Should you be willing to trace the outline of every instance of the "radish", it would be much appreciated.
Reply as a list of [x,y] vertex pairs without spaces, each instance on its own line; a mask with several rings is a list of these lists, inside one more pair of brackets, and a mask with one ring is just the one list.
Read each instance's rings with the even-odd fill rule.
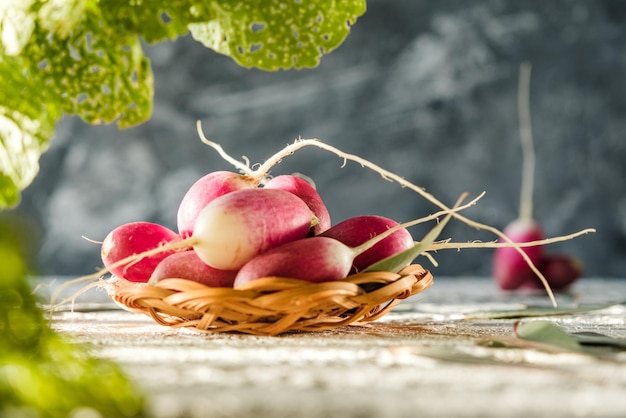
[[153,255],[139,259],[132,263],[117,264],[118,262],[143,252],[161,247],[165,245],[182,241],[178,234],[165,226],[148,222],[132,222],[119,226],[110,232],[103,241],[101,248],[101,257],[105,266],[113,275],[135,282],[147,282],[157,265],[165,258],[174,253],[175,249],[159,252]]
[[[581,277],[584,269],[583,263],[578,259],[568,254],[546,254],[538,265],[540,270],[548,280],[552,288],[556,291],[563,291],[569,288],[569,286]],[[541,288],[541,283],[535,276],[531,279],[524,283],[522,287],[534,289]]]
[[313,235],[317,235],[331,227],[331,220],[330,215],[326,206],[322,199],[316,190],[309,182],[304,179],[294,175],[280,175],[269,180],[263,187],[270,189],[278,189],[287,191],[301,198],[309,207],[317,218],[318,222],[312,229]]
[[251,281],[264,277],[274,276],[294,278],[314,283],[341,280],[348,275],[358,248],[353,249],[332,238],[320,236],[315,236],[293,241],[272,249],[253,258],[240,269],[233,284],[235,289]]
[[216,269],[208,265],[201,260],[194,251],[189,250],[171,254],[160,262],[152,273],[149,284],[154,284],[164,279],[171,278],[180,278],[197,282],[212,287],[232,287],[237,271],[225,270]]
[[[520,124],[520,136],[523,154],[522,177],[520,200],[519,217],[504,228],[504,234],[513,242],[520,243],[543,240],[545,236],[541,227],[532,217],[532,199],[535,161],[530,119],[529,102],[530,64],[523,63],[520,69],[518,105]],[[543,263],[546,256],[542,245],[526,247],[523,250],[529,259],[525,260],[516,248],[497,248],[494,253],[492,268],[492,274],[499,287],[504,290],[513,290],[540,281],[547,289],[558,284],[562,278],[550,277],[551,269],[541,271],[540,275],[532,268]],[[570,273],[569,278],[578,276]],[[532,267],[527,261],[532,263]]]
[[189,242],[203,262],[215,268],[226,270],[236,270],[256,255],[277,246],[306,236],[317,220],[305,202],[293,194],[282,190],[274,189],[257,188],[239,190],[220,196],[207,205],[199,214]]
[[193,229],[198,215],[205,206],[217,197],[231,192],[237,190],[253,188],[257,187],[258,183],[257,181],[248,176],[226,171],[216,171],[208,174],[196,181],[188,190],[179,204],[177,215],[177,225],[179,233],[183,238],[187,238],[193,234]]
[[[439,230],[450,218],[453,213],[475,203],[476,199],[468,204],[461,206],[457,204],[454,208],[442,211],[424,218],[397,225],[385,231],[365,242],[355,247],[351,247],[333,238],[322,236],[308,237],[290,242],[267,251],[258,255],[242,266],[237,274],[233,287],[239,288],[252,281],[265,277],[275,276],[293,278],[315,283],[341,280],[348,275],[353,265],[354,259],[398,231],[426,220],[434,219],[446,213],[445,219],[434,229]],[[413,245],[421,245],[419,242]]]
[[[502,247],[495,250],[493,259],[492,272],[493,276],[502,290],[511,290],[516,289],[535,277],[535,274],[516,249],[512,247]],[[539,241],[545,238],[541,227],[535,221],[524,219],[517,219],[505,227],[503,231],[512,241],[519,243]],[[544,256],[544,248],[540,245],[535,246],[524,247],[523,250],[534,265],[538,266]]]
[[[333,238],[350,247],[355,247],[362,244],[383,232],[398,225],[398,222],[386,217],[375,215],[362,215],[347,219],[333,226],[322,234],[321,236]],[[379,261],[413,247],[414,241],[409,231],[403,228],[398,230],[383,240],[361,254],[354,258],[351,272],[356,272],[364,270]]]
[[294,240],[306,237],[310,229],[317,221],[307,204],[292,193],[275,189],[254,188],[234,191],[218,197],[212,201],[199,213],[191,237],[182,240],[176,233],[177,241],[118,260],[106,266],[107,270],[112,271],[122,266],[137,264],[143,259],[174,250],[179,250],[192,248],[203,262],[214,268],[222,270],[237,270],[253,257],[269,249]]

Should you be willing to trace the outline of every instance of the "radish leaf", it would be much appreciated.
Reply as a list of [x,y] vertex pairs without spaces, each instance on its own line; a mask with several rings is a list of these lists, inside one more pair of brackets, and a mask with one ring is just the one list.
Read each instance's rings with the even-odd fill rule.
[[143,395],[118,365],[108,360],[92,356],[89,349],[82,344],[73,343],[50,328],[50,319],[41,312],[38,301],[27,280],[28,263],[25,257],[31,242],[25,240],[26,223],[14,217],[0,217],[0,302],[0,328],[2,335],[0,339],[0,416],[64,417],[85,415],[76,411],[89,411],[86,416],[111,417],[144,417],[145,401]]
[[20,65],[18,60],[10,58],[3,59],[0,53],[0,77],[3,83],[0,104],[0,208],[16,206],[19,202],[21,192],[35,177],[39,169],[39,156],[47,149],[48,140],[52,136],[56,122],[60,116],[60,109],[49,103],[55,103],[55,98],[46,94],[47,90],[38,79],[31,83],[24,72],[14,70]]
[[414,246],[400,253],[382,260],[368,267],[364,271],[368,272],[375,271],[387,271],[395,273],[399,271],[405,266],[410,263],[430,246],[437,238],[453,214],[449,214],[442,220],[425,235],[422,241],[416,242]]
[[120,128],[132,127],[151,118],[153,94],[153,76],[150,63],[143,51],[142,42],[153,43],[186,35],[190,30],[197,40],[218,52],[229,56],[242,66],[269,70],[315,67],[322,56],[342,43],[356,19],[365,12],[365,0],[319,0],[284,2],[278,3],[272,0],[247,1],[205,0],[145,0],[133,2],[114,0],[26,0],[0,2],[0,81],[2,85],[0,113],[0,209],[17,205],[20,191],[30,184],[37,173],[39,157],[47,148],[56,124],[63,114],[77,115],[90,124],[104,124],[117,123]]
[[370,266],[363,271],[367,272],[382,271],[397,272],[410,263],[424,251],[428,247],[429,243],[423,242],[416,242],[414,246],[398,254],[385,258]]
[[508,319],[545,316],[567,315],[587,312],[609,308],[610,305],[599,305],[597,306],[592,306],[565,308],[549,308],[529,307],[521,309],[492,310],[486,311],[474,311],[466,314],[465,319]]
[[323,55],[330,52],[341,44],[350,31],[350,27],[365,10],[365,0],[351,0],[347,1],[334,1],[250,2],[246,1],[230,2],[221,1],[212,3],[211,12],[212,17],[208,22],[190,24],[191,35],[206,46],[231,57],[239,64],[245,67],[255,67],[267,70],[316,67]]
[[573,336],[557,325],[550,321],[544,320],[537,320],[520,324],[516,328],[516,335],[520,338],[527,340],[553,345],[563,348],[576,351],[580,351],[582,348],[578,341]]
[[583,345],[602,346],[607,346],[617,348],[622,350],[626,350],[626,338],[615,338],[602,334],[594,332],[577,332],[571,334],[579,343]]

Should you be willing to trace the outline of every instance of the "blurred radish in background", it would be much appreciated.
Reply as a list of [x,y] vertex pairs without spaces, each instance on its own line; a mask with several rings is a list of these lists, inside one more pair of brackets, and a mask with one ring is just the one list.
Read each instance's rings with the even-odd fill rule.
[[[529,96],[530,75],[531,67],[529,63],[523,62],[520,67],[518,99],[518,106],[522,152],[522,177],[520,199],[519,216],[505,227],[503,231],[508,238],[517,243],[530,242],[544,240],[545,236],[542,226],[532,217],[535,157],[531,127]],[[495,250],[492,267],[492,275],[499,287],[504,290],[512,290],[520,288],[540,288],[544,285],[520,253],[514,247],[502,247]],[[567,288],[581,276],[583,269],[582,263],[570,255],[564,254],[553,255],[546,253],[543,245],[525,246],[523,250],[533,264],[541,271],[551,288],[555,290],[563,290]]]

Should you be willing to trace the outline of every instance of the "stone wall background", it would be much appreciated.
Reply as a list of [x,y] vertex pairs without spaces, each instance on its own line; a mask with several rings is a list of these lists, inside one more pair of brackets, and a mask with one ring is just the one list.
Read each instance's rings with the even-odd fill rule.
[[[174,228],[177,204],[187,188],[207,171],[232,168],[197,138],[196,121],[201,119],[205,134],[236,157],[243,155],[258,163],[298,137],[314,137],[370,160],[411,180],[450,205],[465,190],[474,195],[486,190],[487,195],[465,215],[500,228],[517,216],[521,165],[517,115],[517,80],[520,61],[532,62],[531,108],[537,157],[534,215],[551,237],[594,226],[598,233],[551,247],[551,251],[567,251],[584,259],[588,276],[623,276],[626,269],[626,143],[624,139],[626,127],[626,3],[614,1],[532,0],[454,1],[370,0],[367,12],[356,24],[346,42],[312,70],[270,73],[240,68],[229,59],[206,49],[189,38],[146,48],[155,72],[154,118],[138,127],[120,132],[115,126],[93,127],[73,117],[62,121],[49,151],[42,157],[40,174],[15,212],[32,220],[42,239],[37,252],[40,271],[47,274],[85,274],[100,266],[99,247],[81,237],[102,240],[111,229],[124,222],[147,219]],[[321,150],[306,149],[287,159],[273,170],[274,175],[299,171],[313,177],[335,221],[363,213],[381,214],[404,222],[437,210],[422,198],[351,162],[341,169],[342,160]],[[439,276],[489,275],[491,250],[442,251],[435,256],[441,265],[432,271]],[[456,240],[494,239],[489,235],[452,221],[443,236]],[[416,238],[426,230],[415,228]]]

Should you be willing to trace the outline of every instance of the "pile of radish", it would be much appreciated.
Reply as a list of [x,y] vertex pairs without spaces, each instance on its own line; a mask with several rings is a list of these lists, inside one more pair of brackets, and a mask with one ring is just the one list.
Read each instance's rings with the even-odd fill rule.
[[[428,257],[433,264],[437,265],[431,253],[442,249],[493,248],[505,250],[519,258],[519,270],[529,271],[537,286],[543,285],[555,307],[556,302],[549,283],[526,250],[530,247],[568,240],[595,230],[587,229],[568,235],[528,243],[520,242],[494,227],[471,220],[458,212],[476,203],[482,195],[462,205],[463,195],[453,207],[446,205],[417,185],[358,156],[349,154],[316,139],[300,139],[282,149],[253,170],[247,158],[242,162],[229,156],[221,146],[205,138],[198,123],[199,137],[239,171],[218,171],[207,174],[190,187],[180,202],[176,220],[178,232],[150,222],[134,222],[118,226],[102,242],[101,253],[105,269],[89,277],[98,277],[108,271],[116,278],[153,285],[166,278],[188,279],[213,287],[245,288],[248,283],[264,277],[288,277],[315,283],[340,280],[353,273],[367,271],[398,271],[420,255]],[[441,210],[422,218],[403,223],[379,215],[361,215],[333,224],[327,207],[312,183],[298,175],[281,175],[271,178],[269,171],[285,157],[309,145],[333,153],[345,162],[349,160],[378,173],[384,178],[414,192]],[[473,228],[492,232],[501,241],[456,243],[448,240],[435,241],[444,226],[452,217]],[[414,240],[407,228],[415,224],[438,219],[437,225],[419,241]]]
[[294,278],[314,282],[341,280],[349,274],[364,270],[375,263],[403,252],[416,245],[409,231],[398,223],[386,217],[367,215],[353,217],[333,226],[327,207],[316,190],[307,180],[295,175],[281,175],[273,178],[262,185],[253,177],[225,171],[208,173],[192,185],[181,201],[177,215],[178,233],[160,224],[145,222],[133,222],[119,226],[109,233],[102,244],[101,253],[105,267],[114,275],[130,281],[154,283],[167,278],[181,278],[196,281],[212,287],[238,287],[262,277],[275,276]]

